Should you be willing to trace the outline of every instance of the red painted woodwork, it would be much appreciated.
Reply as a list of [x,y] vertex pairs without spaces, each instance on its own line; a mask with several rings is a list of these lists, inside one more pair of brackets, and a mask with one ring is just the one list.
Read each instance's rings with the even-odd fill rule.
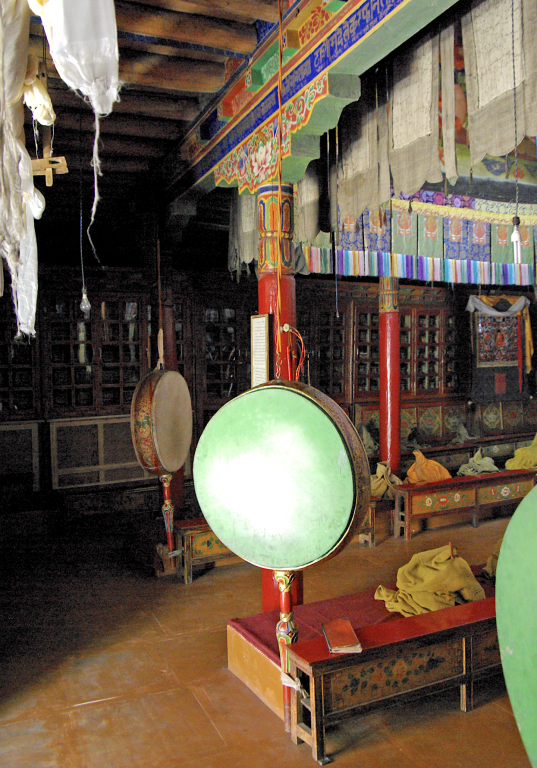
[[[277,353],[276,340],[279,330],[277,326],[276,314],[278,291],[278,277],[276,272],[267,272],[260,275],[258,282],[258,305],[260,314],[269,314],[273,316],[274,360],[277,366]],[[295,278],[291,273],[280,276],[280,327],[287,323],[296,328],[296,309]],[[280,608],[280,597],[278,585],[274,580],[272,570],[262,569],[262,612]],[[293,378],[293,357],[287,354],[291,333],[281,332],[281,349],[279,378],[289,380]],[[303,599],[303,577],[301,572],[296,575],[291,588],[291,597],[293,605],[301,604]],[[276,378],[277,372],[273,371],[272,375]]]
[[[495,597],[489,597],[484,599],[419,615],[402,618],[384,623],[361,627],[357,633],[364,652],[371,649],[422,637],[428,637],[437,632],[451,632],[456,628],[488,621],[495,618]],[[294,643],[289,650],[294,656],[299,657],[309,665],[329,660],[342,659],[344,663],[348,660],[342,654],[330,654],[324,637]]]
[[381,312],[379,316],[379,330],[380,352],[379,370],[380,376],[380,400],[379,404],[380,428],[380,459],[389,463],[393,473],[399,470],[400,458],[400,344],[399,311]]
[[[272,314],[273,320],[274,355],[275,367],[278,363],[276,356],[277,349],[276,345],[277,335],[279,331],[277,324],[278,278],[276,272],[267,272],[259,276],[258,290],[259,314]],[[280,277],[280,328],[286,323],[296,328],[296,299],[294,274],[285,274]],[[273,373],[273,377],[292,381],[294,377],[294,370],[290,370],[289,362],[291,358],[291,367],[294,368],[292,350],[290,355],[286,354],[293,337],[289,333],[281,331],[281,339],[280,374],[278,377],[276,369]]]
[[[275,609],[280,610],[280,596],[278,584],[274,581],[273,571],[268,569],[261,569],[262,577],[262,612],[267,612]],[[296,575],[291,587],[290,593],[291,599],[291,607],[303,604],[303,572],[299,571]]]

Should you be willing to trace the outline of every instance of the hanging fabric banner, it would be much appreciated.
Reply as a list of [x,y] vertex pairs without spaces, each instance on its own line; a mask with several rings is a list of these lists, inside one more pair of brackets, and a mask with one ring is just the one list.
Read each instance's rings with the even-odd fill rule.
[[[476,402],[491,402],[505,400],[520,399],[527,396],[527,386],[524,374],[530,373],[533,347],[527,297],[499,296],[490,296],[484,297],[470,296],[465,310],[474,313],[472,328],[473,370],[472,383],[472,399]],[[503,267],[515,265],[499,265]]]

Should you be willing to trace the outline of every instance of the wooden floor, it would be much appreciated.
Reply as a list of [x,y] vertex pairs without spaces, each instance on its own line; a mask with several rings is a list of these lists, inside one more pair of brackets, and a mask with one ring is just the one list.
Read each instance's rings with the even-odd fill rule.
[[[228,565],[200,574],[189,587],[176,580],[156,580],[127,558],[121,544],[129,521],[103,516],[61,527],[55,537],[29,536],[11,544],[1,563],[0,599],[1,603],[0,764],[3,768],[166,768],[192,766],[199,768],[273,768],[279,764],[299,768],[315,765],[307,745],[293,746],[279,719],[226,669],[226,623],[228,618],[260,612],[260,573],[249,564]],[[529,765],[502,682],[479,688],[477,709],[465,715],[459,711],[457,693],[382,710],[349,721],[327,733],[327,749],[340,768],[525,768]],[[418,534],[409,542],[384,536],[374,550],[352,543],[337,558],[306,571],[304,582],[306,603],[395,581],[397,568],[415,552],[452,542],[472,565],[484,562],[508,523],[505,519],[484,521],[476,531],[468,523]]]

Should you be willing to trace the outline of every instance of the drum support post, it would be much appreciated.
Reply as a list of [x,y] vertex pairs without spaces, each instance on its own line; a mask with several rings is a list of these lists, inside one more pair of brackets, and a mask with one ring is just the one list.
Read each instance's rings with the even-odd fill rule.
[[164,518],[168,549],[168,555],[171,559],[171,565],[175,568],[175,557],[181,550],[175,550],[175,545],[173,521],[174,508],[171,499],[171,493],[170,484],[172,479],[172,475],[161,475],[160,479],[163,485],[163,492],[164,502],[162,506],[162,513]]
[[[280,619],[276,628],[276,632],[280,654],[282,674],[282,680],[288,675],[290,670],[287,653],[287,645],[297,641],[298,635],[298,626],[295,621],[292,608],[291,587],[298,572],[284,571],[274,571],[274,579],[278,584],[280,595]],[[287,732],[291,732],[291,689],[285,684],[283,690],[284,712],[284,725]]]

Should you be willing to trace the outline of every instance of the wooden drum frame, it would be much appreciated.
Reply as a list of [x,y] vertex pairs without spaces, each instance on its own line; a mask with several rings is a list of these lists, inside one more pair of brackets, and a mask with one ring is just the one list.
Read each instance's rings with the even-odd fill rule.
[[146,375],[139,383],[135,391],[131,406],[131,431],[135,452],[141,466],[148,471],[160,476],[172,475],[182,467],[188,455],[192,436],[192,412],[190,396],[185,379],[176,371],[172,371],[157,369]]

